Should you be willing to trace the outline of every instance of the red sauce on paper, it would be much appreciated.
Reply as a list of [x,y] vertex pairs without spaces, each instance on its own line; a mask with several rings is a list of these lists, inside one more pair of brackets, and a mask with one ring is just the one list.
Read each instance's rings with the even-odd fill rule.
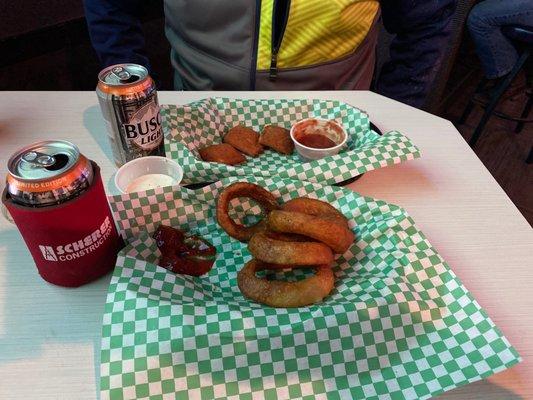
[[309,134],[296,139],[305,146],[318,149],[322,149],[334,147],[336,146],[336,143],[332,140],[325,136],[320,134]]
[[168,226],[160,225],[153,236],[162,255],[159,261],[160,266],[177,273],[195,276],[199,276],[208,272],[212,267],[216,258],[216,249],[209,242],[198,236],[194,235],[187,235],[183,232]]

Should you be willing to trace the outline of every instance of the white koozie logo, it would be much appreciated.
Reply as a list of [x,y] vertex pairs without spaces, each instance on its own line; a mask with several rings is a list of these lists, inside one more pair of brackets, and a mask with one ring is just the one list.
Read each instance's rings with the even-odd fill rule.
[[81,239],[74,242],[53,247],[48,245],[38,245],[44,259],[48,261],[70,261],[84,256],[92,252],[102,245],[109,237],[112,230],[112,226],[109,217],[106,217],[98,229]]
[[39,245],[39,247],[45,260],[52,261],[58,261],[57,256],[51,246],[47,246]]

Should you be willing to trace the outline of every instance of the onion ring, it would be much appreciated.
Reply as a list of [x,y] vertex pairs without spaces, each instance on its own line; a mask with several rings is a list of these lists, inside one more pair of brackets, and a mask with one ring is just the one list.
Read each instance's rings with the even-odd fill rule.
[[290,266],[301,265],[310,265],[331,264],[333,261],[333,254],[330,248],[326,244],[315,242],[289,242],[281,240],[273,239],[264,233],[257,233],[249,240],[248,248],[251,254],[260,261],[271,264],[282,264]]
[[266,218],[260,222],[264,223],[264,229],[263,233],[265,233],[269,238],[287,242],[311,242],[316,241],[311,238],[302,235],[289,233],[276,232],[268,229],[267,220]]
[[281,206],[281,209],[285,211],[293,211],[321,217],[330,220],[348,228],[349,228],[347,219],[343,214],[330,204],[320,200],[303,197],[299,197],[288,201]]
[[237,279],[238,287],[244,296],[254,301],[274,307],[282,307],[287,308],[307,306],[321,301],[330,293],[334,286],[334,275],[329,265],[320,265],[312,267],[317,270],[315,275],[296,282],[270,281],[256,276],[256,272],[270,267],[260,261],[253,259],[244,265],[244,267],[238,274]]
[[323,243],[330,247],[336,253],[343,254],[350,246],[354,240],[354,235],[352,231],[345,227],[319,216],[310,215],[298,212],[274,210],[267,217],[268,228],[276,232],[300,234],[310,237]]
[[258,202],[263,211],[270,211],[280,209],[275,197],[267,190],[255,184],[244,182],[237,182],[230,185],[222,191],[218,197],[216,207],[216,215],[219,225],[232,237],[240,241],[248,241],[255,233],[264,231],[265,227],[264,223],[260,222],[248,227],[237,223],[232,220],[228,213],[230,201],[235,198],[242,197],[250,198]]

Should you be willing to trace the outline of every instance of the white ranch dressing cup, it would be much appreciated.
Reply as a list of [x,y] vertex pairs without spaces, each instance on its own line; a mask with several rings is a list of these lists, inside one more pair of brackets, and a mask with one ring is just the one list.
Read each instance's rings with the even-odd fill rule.
[[160,187],[179,185],[183,178],[183,169],[179,164],[172,160],[164,157],[156,156],[149,156],[135,159],[128,162],[119,168],[115,176],[114,181],[115,185],[122,194],[143,191]]

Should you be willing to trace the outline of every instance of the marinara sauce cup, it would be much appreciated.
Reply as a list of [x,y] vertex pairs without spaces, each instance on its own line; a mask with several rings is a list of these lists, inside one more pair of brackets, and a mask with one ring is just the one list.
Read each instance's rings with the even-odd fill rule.
[[[338,154],[347,141],[347,134],[344,128],[336,121],[318,118],[308,118],[298,122],[291,127],[290,136],[294,143],[297,153],[305,160],[315,160],[323,158],[327,156]],[[320,135],[325,137],[332,142],[332,146],[324,148],[317,148],[306,145],[300,142],[308,135]]]

